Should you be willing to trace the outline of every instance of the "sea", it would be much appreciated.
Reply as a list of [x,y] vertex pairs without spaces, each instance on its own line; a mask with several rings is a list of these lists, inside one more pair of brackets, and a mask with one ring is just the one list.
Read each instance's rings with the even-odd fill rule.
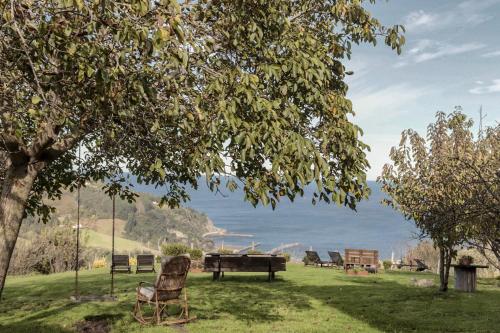
[[[191,200],[183,205],[204,213],[214,222],[215,226],[226,230],[230,234],[239,234],[239,236],[213,237],[218,247],[247,247],[253,244],[258,251],[269,251],[281,246],[295,245],[284,250],[296,259],[303,258],[305,250],[314,249],[324,260],[328,258],[328,251],[339,251],[343,253],[345,248],[377,249],[380,259],[401,258],[407,249],[417,243],[417,230],[413,222],[405,219],[400,213],[380,203],[385,196],[377,182],[368,182],[372,193],[368,199],[358,203],[356,211],[334,204],[318,203],[314,206],[311,201],[313,188],[306,189],[304,197],[297,197],[292,203],[288,199],[280,201],[274,211],[270,206],[264,207],[260,205],[255,208],[243,199],[242,191],[217,193],[211,192],[202,180],[199,190],[190,190]],[[135,190],[161,196],[166,190],[152,186],[136,184]]]

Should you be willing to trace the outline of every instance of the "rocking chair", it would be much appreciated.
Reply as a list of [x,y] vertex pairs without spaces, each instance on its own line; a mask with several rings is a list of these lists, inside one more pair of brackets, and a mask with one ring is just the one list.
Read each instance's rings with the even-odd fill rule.
[[[185,287],[187,274],[190,266],[190,259],[189,255],[180,255],[182,256],[167,257],[162,260],[160,273],[157,278],[155,283],[140,282],[137,291],[136,303],[134,309],[133,316],[142,324],[156,323],[158,325],[170,325],[186,323],[192,320],[196,319],[196,317],[189,318],[188,307],[187,292]],[[167,306],[173,304],[181,306],[181,311],[177,318],[172,320],[168,318],[167,311]],[[148,317],[144,316],[143,310],[146,305],[154,309],[152,316]],[[183,288],[185,292],[181,295]],[[162,318],[167,315],[165,319]]]

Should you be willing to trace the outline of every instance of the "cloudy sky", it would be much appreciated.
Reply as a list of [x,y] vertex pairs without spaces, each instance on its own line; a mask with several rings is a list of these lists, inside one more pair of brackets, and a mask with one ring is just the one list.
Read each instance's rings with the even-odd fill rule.
[[363,128],[365,133],[363,140],[370,145],[372,150],[368,156],[372,168],[368,173],[368,179],[373,180],[380,174],[383,164],[387,162],[390,148],[398,143],[401,131],[410,127],[424,134],[427,124],[433,121],[436,110],[450,112],[459,104],[478,124],[480,104],[486,117],[482,124],[490,125],[500,122],[500,0],[379,0],[376,4],[369,7],[373,15],[386,25],[403,24],[406,28],[406,44],[400,56],[381,43],[377,47],[363,46],[355,48],[352,60],[347,66],[356,73],[349,79],[350,88],[349,96],[353,102],[356,115],[354,121]]

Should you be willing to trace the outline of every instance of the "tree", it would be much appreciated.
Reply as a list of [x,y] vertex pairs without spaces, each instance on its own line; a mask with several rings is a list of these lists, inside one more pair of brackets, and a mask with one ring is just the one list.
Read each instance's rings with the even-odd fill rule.
[[[469,241],[470,244],[479,250],[488,261],[498,269],[500,269],[500,124],[495,127],[487,128],[485,132],[480,134],[478,139],[475,145],[473,154],[463,156],[459,161],[460,167],[469,171],[468,177],[462,180],[461,185],[471,193],[470,199],[464,203],[470,216],[474,221],[474,225],[472,237]],[[492,253],[495,259],[488,254]]]
[[436,113],[436,122],[428,126],[427,139],[420,136],[417,132],[410,129],[403,132],[399,146],[391,148],[390,157],[393,163],[384,165],[382,175],[378,178],[383,190],[390,196],[384,202],[402,213],[406,218],[415,222],[416,226],[420,229],[422,238],[430,237],[439,249],[440,255],[440,291],[446,291],[448,287],[449,270],[452,258],[456,255],[456,248],[471,238],[471,234],[473,227],[473,219],[466,205],[473,193],[461,185],[468,178],[470,173],[469,169],[460,167],[461,162],[465,157],[473,155],[474,147],[473,136],[471,130],[472,122],[462,113],[459,107],[454,112],[447,116],[442,112]]
[[[363,7],[364,1],[213,0],[185,1],[182,5],[176,0],[87,1],[83,0],[0,0],[0,105],[2,184],[0,205],[0,292],[3,288],[10,257],[24,216],[33,213],[46,219],[51,210],[42,199],[57,199],[64,188],[72,189],[88,180],[110,180],[106,192],[133,199],[132,192],[121,175],[124,166],[142,182],[169,186],[161,202],[174,205],[188,199],[186,187],[195,187],[203,174],[213,191],[224,185],[232,189],[241,185],[249,202],[276,205],[280,198],[302,195],[304,187],[314,181],[317,185],[314,200],[334,201],[352,207],[368,193],[365,177],[367,146],[360,141],[361,129],[348,120],[353,105],[346,97],[345,68],[341,60],[351,56],[351,43],[376,43],[378,35],[385,37],[385,43],[399,53],[404,40],[400,26],[385,28]],[[83,146],[83,157],[77,155],[77,145]]]

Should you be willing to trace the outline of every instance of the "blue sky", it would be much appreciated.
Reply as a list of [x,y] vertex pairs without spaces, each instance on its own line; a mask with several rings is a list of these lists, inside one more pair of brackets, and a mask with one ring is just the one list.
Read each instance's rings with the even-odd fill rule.
[[403,24],[406,28],[406,44],[400,56],[380,42],[376,47],[360,46],[353,49],[353,58],[346,66],[355,72],[349,80],[350,89],[348,95],[352,100],[356,114],[354,121],[364,129],[363,141],[370,145],[373,150],[367,155],[372,168],[368,172],[368,179],[373,180],[380,174],[383,164],[387,162],[390,148],[398,143],[402,129],[413,128],[423,134],[427,125],[433,121],[436,110],[451,112],[457,104],[464,108],[464,112],[475,119],[477,128],[480,104],[487,115],[483,121],[483,125],[493,125],[500,120],[500,0],[379,0],[376,4],[368,6],[370,10],[384,25]]

